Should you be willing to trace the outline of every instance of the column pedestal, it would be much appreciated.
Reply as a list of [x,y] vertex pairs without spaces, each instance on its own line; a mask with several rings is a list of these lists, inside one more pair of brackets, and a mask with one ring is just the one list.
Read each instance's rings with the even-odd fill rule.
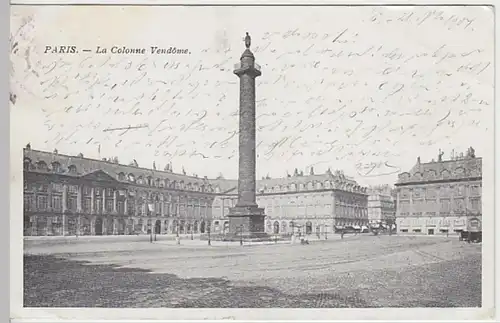
[[259,239],[268,238],[268,234],[264,233],[265,225],[265,217],[264,208],[260,208],[257,206],[237,206],[233,208],[230,208],[228,216],[229,218],[229,232],[225,234],[225,240],[235,241],[252,239]]

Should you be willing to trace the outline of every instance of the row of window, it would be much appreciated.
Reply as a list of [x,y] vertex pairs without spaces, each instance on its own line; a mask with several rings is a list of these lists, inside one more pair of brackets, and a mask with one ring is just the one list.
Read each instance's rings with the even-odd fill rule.
[[[173,204],[166,202],[162,204],[158,203],[153,204],[137,203],[133,200],[129,201],[116,201],[116,212],[119,214],[125,214],[125,203],[127,208],[127,214],[148,215],[159,215],[163,214],[164,216],[177,215],[193,217],[206,216],[208,211],[209,207],[205,206],[196,206],[190,205],[186,206],[173,203]],[[34,196],[30,194],[24,194],[24,211],[43,211],[50,210],[62,212],[63,208],[63,200],[61,195],[38,195],[36,199],[36,205],[34,200]],[[94,198],[94,211],[97,213],[105,212],[110,213],[114,212],[114,200],[105,200],[105,206],[101,198]],[[67,200],[67,211],[77,212],[77,198],[69,196]],[[82,211],[86,213],[91,213],[92,209],[92,201],[89,197],[82,199]]]
[[461,216],[474,215],[478,215],[482,213],[479,211],[475,211],[471,210],[469,211],[457,211],[451,212],[447,211],[433,212],[400,212],[398,213],[398,217],[430,217],[439,216],[443,217],[448,216]]
[[271,193],[290,192],[310,190],[316,190],[337,188],[345,191],[365,193],[367,189],[355,184],[344,182],[338,182],[327,180],[322,182],[320,181],[312,181],[305,183],[298,183],[300,184],[293,183],[269,187],[265,185],[257,190],[261,193]]
[[438,173],[434,170],[428,170],[423,173],[417,172],[412,175],[406,172],[399,175],[400,181],[407,181],[411,180],[418,181],[422,180],[441,179],[459,178],[470,177],[477,177],[481,176],[481,167],[474,164],[469,168],[458,167],[452,171],[445,169]]
[[[53,183],[49,184],[45,183],[29,183],[25,180],[24,187],[25,192],[35,192],[48,193],[49,191],[55,193],[63,193],[64,185],[60,183]],[[112,188],[106,188],[83,186],[83,197],[92,197],[92,189],[94,192],[94,196],[99,197],[104,195],[108,198],[114,198],[116,193],[118,193],[118,198],[124,198],[127,193],[125,190],[115,190]],[[202,199],[198,199],[181,196],[173,196],[168,194],[163,196],[165,200],[175,201],[181,204],[196,205],[201,205],[207,202]],[[78,195],[78,185],[67,185],[69,195]],[[157,194],[152,196],[152,200],[161,201],[161,194]],[[142,198],[147,198],[147,192],[142,192],[140,196]],[[134,196],[131,192],[127,192],[129,196]]]
[[[186,183],[182,180],[178,181],[174,180],[155,178],[149,176],[145,178],[141,176],[136,177],[133,173],[126,174],[121,172],[117,175],[117,179],[121,181],[128,181],[140,185],[144,185],[161,188],[169,188],[183,190],[205,192],[213,192],[220,193],[220,189],[217,185],[214,189],[211,184]],[[56,161],[51,163],[51,167],[49,167],[45,161],[37,161],[34,165],[29,158],[24,158],[24,170],[28,171],[33,170],[48,172],[77,174],[77,169],[75,165],[69,165],[67,171],[62,167],[60,163]]]
[[412,199],[435,199],[438,197],[465,196],[468,190],[468,195],[473,196],[477,196],[481,194],[481,184],[464,185],[466,184],[458,184],[456,185],[448,185],[427,187],[403,188],[400,189],[400,199],[409,199],[411,195]]
[[[28,171],[35,170],[48,172],[49,171],[56,173],[65,173],[66,171],[61,165],[59,162],[55,161],[51,163],[50,168],[45,161],[37,161],[37,162],[33,164],[30,158],[25,158],[23,163],[23,167],[25,171]],[[67,167],[67,172],[71,174],[77,174],[77,168],[75,165],[71,165]]]
[[174,180],[155,178],[149,176],[145,178],[141,176],[136,178],[134,174],[126,174],[121,171],[118,175],[118,180],[123,181],[128,181],[140,185],[144,185],[161,188],[170,188],[175,189],[192,191],[216,193],[220,193],[220,189],[217,185],[215,188],[210,184],[204,183],[200,184],[196,182],[194,183],[186,183],[182,180],[178,181]]
[[420,220],[422,219],[404,219],[400,221],[399,220],[399,225],[402,226],[442,226],[446,227],[451,226],[461,226],[466,225],[466,220],[464,219],[430,219],[423,221]]
[[481,198],[472,198],[468,201],[462,198],[463,199],[454,199],[453,202],[448,199],[441,199],[439,204],[435,202],[427,201],[414,201],[410,204],[408,201],[403,201],[399,204],[399,208],[403,213],[411,211],[416,212],[425,212],[429,210],[439,210],[442,212],[465,212],[465,210],[469,210],[478,211],[481,209]]
[[[171,221],[167,220],[158,220],[154,221],[150,220],[144,221],[141,219],[136,220],[132,219],[118,219],[115,221],[107,221],[104,219],[97,219],[94,221],[84,216],[79,219],[80,224],[78,227],[78,220],[74,218],[66,218],[65,233],[72,235],[77,234],[81,235],[126,234],[142,232],[143,233],[148,233],[152,230],[158,234],[170,233],[189,234],[205,233],[210,228],[210,223],[203,221],[195,221],[191,222],[184,220],[175,220]],[[63,216],[53,216],[47,217],[43,217],[32,217],[27,221],[25,221],[25,235],[63,235]]]

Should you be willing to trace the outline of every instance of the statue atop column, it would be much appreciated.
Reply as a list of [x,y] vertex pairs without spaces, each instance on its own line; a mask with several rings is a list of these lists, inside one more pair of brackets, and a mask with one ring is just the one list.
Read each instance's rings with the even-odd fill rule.
[[245,43],[246,48],[249,49],[251,45],[251,38],[248,32],[246,32]]

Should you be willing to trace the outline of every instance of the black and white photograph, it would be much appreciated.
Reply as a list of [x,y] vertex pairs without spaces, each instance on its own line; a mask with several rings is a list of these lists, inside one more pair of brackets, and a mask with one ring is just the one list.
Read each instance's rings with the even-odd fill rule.
[[360,319],[488,319],[494,314],[494,10],[492,6],[377,6],[137,5],[23,5],[11,5],[10,37],[11,191],[11,243],[13,318],[65,317],[64,310],[74,310],[65,318],[265,320],[326,319]]

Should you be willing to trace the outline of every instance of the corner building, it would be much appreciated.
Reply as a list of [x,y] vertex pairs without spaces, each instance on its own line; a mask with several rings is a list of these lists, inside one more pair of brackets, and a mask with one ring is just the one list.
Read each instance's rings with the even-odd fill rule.
[[466,230],[469,222],[481,223],[482,217],[481,197],[482,187],[482,159],[476,157],[471,147],[466,155],[449,160],[441,160],[442,152],[439,156],[438,161],[433,161],[426,163],[421,163],[419,157],[416,164],[410,171],[399,174],[396,186],[397,190],[397,203],[396,220],[398,232],[402,233],[429,234],[427,235],[458,233]]
[[[264,208],[266,213],[265,232],[271,234],[287,235],[292,233],[313,234],[333,233],[338,228],[349,226],[361,228],[368,225],[367,199],[366,188],[359,185],[352,179],[346,177],[340,172],[333,173],[327,172],[326,174],[294,176],[283,178],[257,180],[257,203]],[[227,233],[229,220],[227,216],[230,208],[236,204],[237,197],[235,193],[236,181],[223,181],[226,193],[217,196],[214,202],[212,211],[213,219],[213,233]]]
[[396,211],[396,205],[395,200],[393,196],[393,189],[388,185],[381,185],[377,186],[373,186],[368,189],[369,194],[368,199],[368,218],[371,226],[378,225],[391,225],[395,223]]

